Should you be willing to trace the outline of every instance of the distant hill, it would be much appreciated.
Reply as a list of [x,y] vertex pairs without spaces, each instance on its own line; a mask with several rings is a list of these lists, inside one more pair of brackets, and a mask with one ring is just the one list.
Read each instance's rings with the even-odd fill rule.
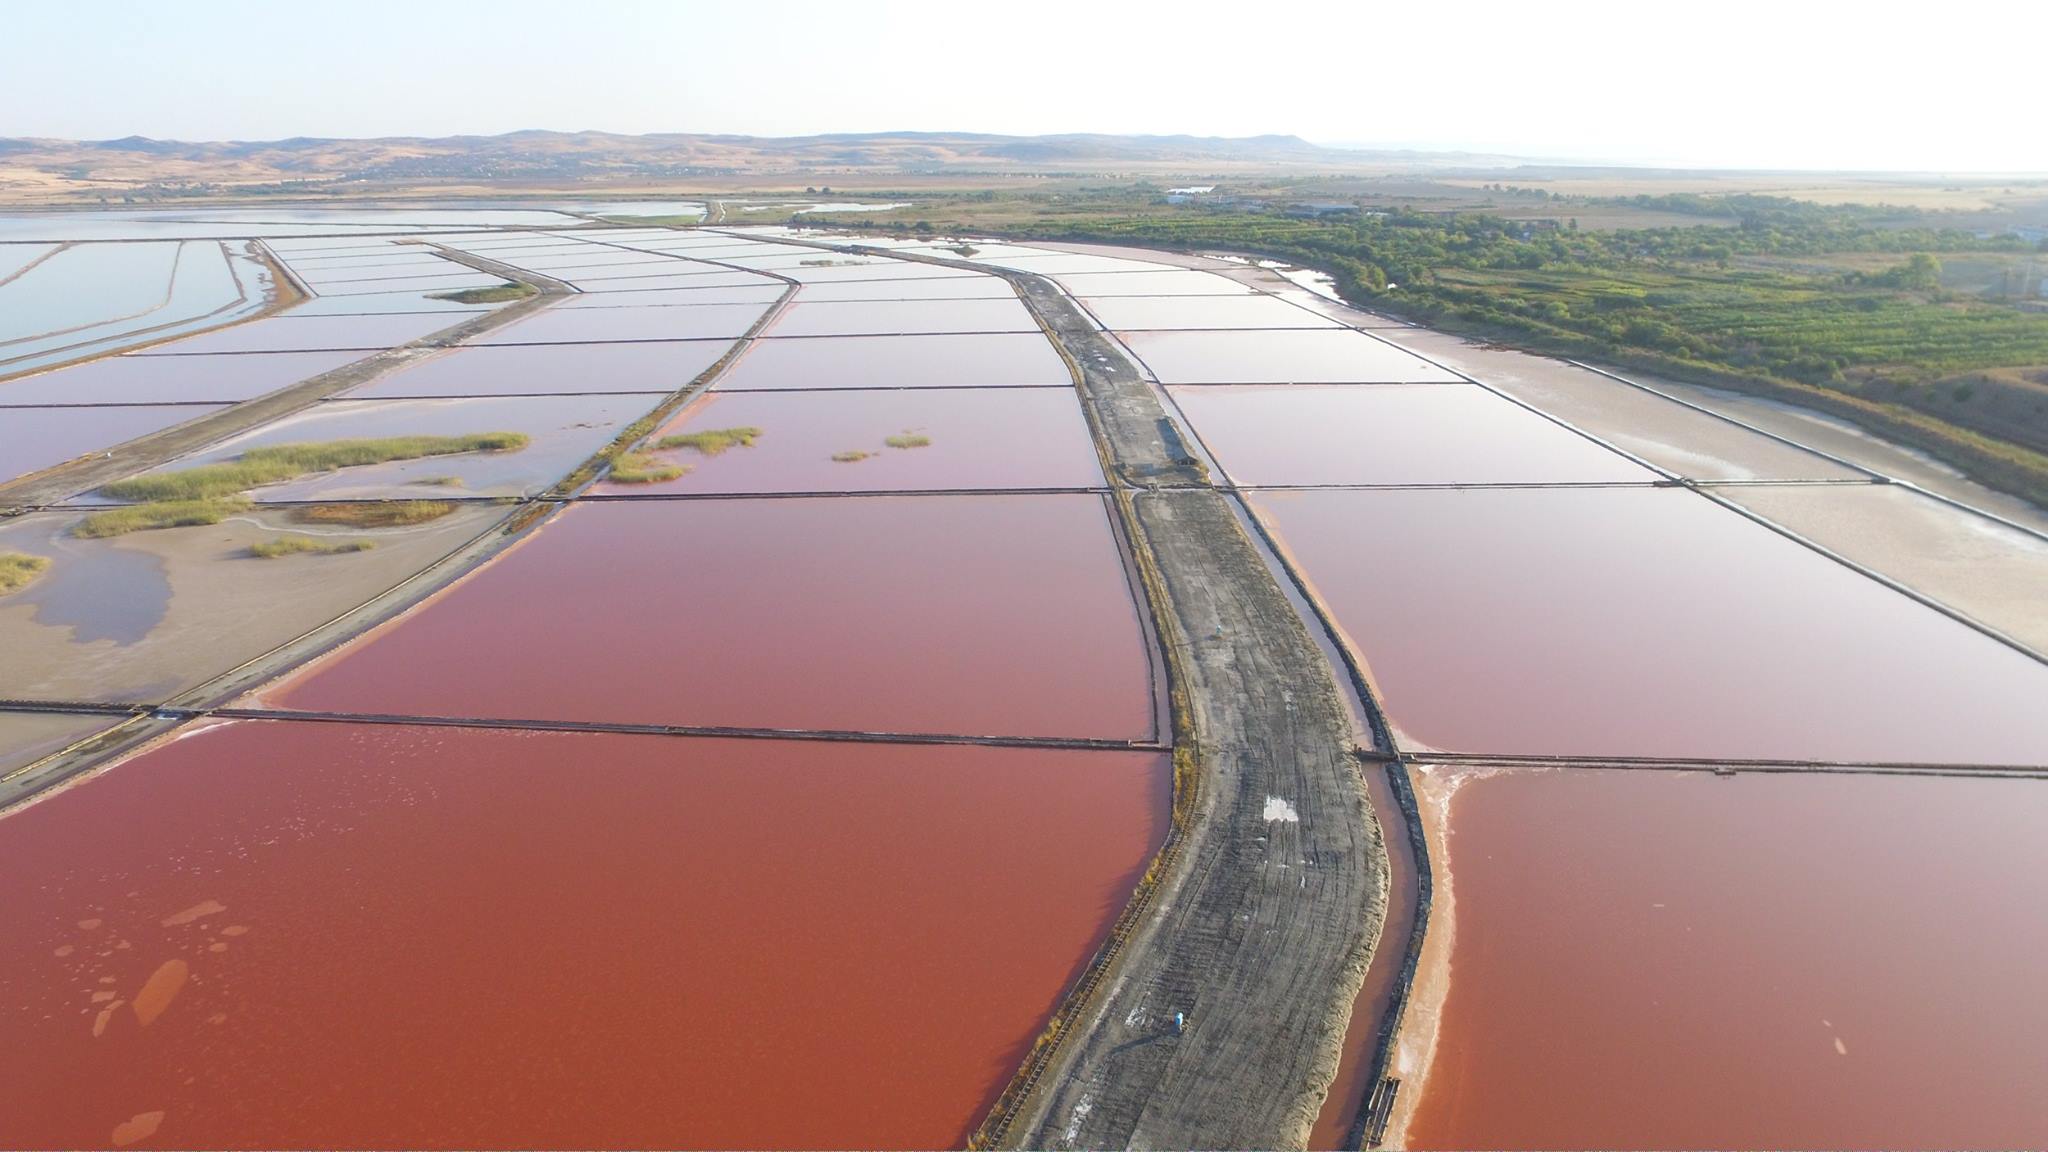
[[715,177],[829,180],[833,176],[1130,172],[1225,172],[1252,169],[1357,171],[1386,158],[1370,152],[1322,147],[1290,135],[1222,137],[1074,134],[1027,136],[933,132],[888,132],[776,138],[682,133],[639,135],[534,130],[491,136],[354,139],[298,138],[268,141],[182,142],[131,136],[113,140],[0,139],[0,198],[71,199],[113,195],[177,196],[313,185],[320,191],[405,187],[571,186],[660,182]]

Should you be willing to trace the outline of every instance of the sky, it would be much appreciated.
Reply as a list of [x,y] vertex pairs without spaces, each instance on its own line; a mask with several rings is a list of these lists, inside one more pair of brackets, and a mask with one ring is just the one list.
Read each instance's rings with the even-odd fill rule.
[[324,4],[198,0],[116,3],[9,5],[0,46],[0,135],[99,139],[135,135],[190,140],[491,134],[528,128],[767,135],[906,130],[1011,133],[1293,134],[1323,144],[1475,151],[1537,158],[1666,166],[2003,172],[2048,172],[2048,133],[2040,123],[2048,76],[2041,64],[2048,5],[2035,0],[1925,4],[1726,0],[1712,5],[1461,0],[1455,4],[1297,1],[1283,4],[1040,0],[998,3],[557,0],[361,0]]

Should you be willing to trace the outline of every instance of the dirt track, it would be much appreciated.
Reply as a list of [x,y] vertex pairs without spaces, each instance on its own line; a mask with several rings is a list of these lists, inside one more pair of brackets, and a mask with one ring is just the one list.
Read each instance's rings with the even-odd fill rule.
[[1195,750],[1194,801],[1172,859],[1142,916],[1064,1040],[996,1135],[1005,1144],[1029,1147],[1301,1147],[1335,1071],[1353,999],[1361,984],[1386,904],[1387,853],[1351,754],[1350,721],[1325,659],[1225,501],[1184,449],[1178,430],[1130,363],[1048,281],[1009,275],[1081,369],[1082,393],[1118,481],[1128,487],[1131,538],[1158,579],[1159,611]]

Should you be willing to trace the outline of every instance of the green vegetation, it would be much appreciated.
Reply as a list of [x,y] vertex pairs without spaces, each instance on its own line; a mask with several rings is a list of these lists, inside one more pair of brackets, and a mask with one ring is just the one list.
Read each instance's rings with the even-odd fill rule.
[[619,454],[613,464],[608,478],[616,482],[630,484],[644,484],[659,483],[676,479],[690,471],[687,467],[661,460],[645,452],[627,452]]
[[735,446],[750,447],[762,433],[761,428],[747,426],[710,430],[666,436],[653,445],[653,450],[690,449],[707,456],[718,455]]
[[0,596],[23,589],[46,570],[50,562],[46,557],[13,552],[0,552]]
[[303,536],[289,535],[251,545],[249,549],[250,556],[262,559],[273,559],[300,554],[340,554],[366,551],[375,547],[374,542],[366,540],[357,540],[326,542]]
[[416,436],[284,444],[252,449],[228,461],[172,472],[134,477],[103,486],[101,493],[112,498],[145,501],[195,501],[230,496],[260,486],[288,481],[308,474],[393,461],[476,452],[498,452],[522,449],[530,439],[523,433],[497,432],[462,436]]
[[849,463],[859,462],[872,457],[876,453],[860,450],[850,450],[833,454],[831,458],[834,462]]
[[429,294],[429,298],[467,304],[503,303],[527,298],[537,294],[537,289],[525,283],[505,282],[495,286],[477,287],[446,292]]
[[[1493,213],[1429,211],[1390,201],[1386,210],[1301,211],[1276,198],[1257,203],[1168,205],[1159,194],[1126,187],[986,200],[981,194],[929,199],[911,211],[938,231],[1245,253],[1324,270],[1347,300],[1429,324],[1552,353],[1762,394],[1848,418],[1888,437],[1925,449],[1993,485],[2048,501],[2048,388],[2037,369],[2048,364],[2048,313],[2010,302],[2011,290],[1966,292],[1943,287],[1943,265],[1963,263],[2006,285],[2025,276],[2042,247],[1993,226],[1968,230],[1966,218],[1894,208],[1825,205],[1765,196],[1535,197],[1544,216],[1510,219]],[[1656,226],[1580,230],[1576,213],[1658,221]],[[858,227],[860,220],[806,219],[819,227]],[[899,213],[894,228],[923,232]],[[1672,216],[1701,222],[1670,226]]]
[[407,501],[378,501],[344,502],[298,506],[291,511],[291,518],[300,523],[368,528],[384,528],[406,526],[429,522],[447,516],[456,510],[457,504],[451,501],[431,500],[411,500]]
[[104,538],[137,531],[216,524],[228,516],[244,511],[249,507],[248,501],[238,498],[165,501],[111,509],[89,515],[74,528],[73,534],[83,538]]
[[888,436],[884,442],[888,447],[896,449],[911,449],[929,446],[932,442],[928,436],[912,433]]

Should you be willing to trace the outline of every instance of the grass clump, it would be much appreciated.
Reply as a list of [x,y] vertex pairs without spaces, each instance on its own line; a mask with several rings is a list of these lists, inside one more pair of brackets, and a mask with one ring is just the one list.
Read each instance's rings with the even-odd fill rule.
[[251,545],[248,552],[253,558],[273,559],[300,554],[340,554],[366,551],[375,547],[374,542],[365,540],[354,540],[330,542],[322,541],[305,536],[289,535]]
[[463,481],[459,476],[449,475],[441,475],[410,481],[414,484],[424,486],[455,487],[463,487]]
[[11,552],[0,552],[0,595],[11,593],[27,586],[46,570],[50,562],[47,557]]
[[659,483],[679,478],[690,470],[686,467],[657,459],[645,452],[628,452],[620,455],[614,463],[609,474],[610,479],[619,483],[636,484]]
[[750,447],[763,431],[757,427],[744,426],[694,432],[663,437],[654,446],[654,451],[686,448],[707,456],[719,455],[733,447]]
[[317,504],[296,507],[291,514],[292,518],[301,523],[368,528],[382,528],[406,526],[429,522],[451,514],[458,507],[454,501],[432,500],[408,500],[404,501],[378,501]]
[[73,535],[84,538],[104,538],[137,531],[216,524],[228,516],[246,510],[248,501],[240,499],[205,499],[165,501],[107,510],[89,515],[74,528]]
[[849,463],[860,462],[875,455],[875,453],[862,450],[850,450],[833,454],[831,458],[834,462]]
[[250,450],[230,460],[174,472],[133,477],[104,486],[99,492],[112,498],[142,501],[198,501],[231,496],[259,486],[283,482],[314,473],[387,462],[466,453],[512,451],[525,447],[531,438],[521,432],[496,432],[459,436],[407,436],[274,445]]
[[888,436],[884,442],[888,447],[896,449],[911,449],[929,446],[932,442],[928,436],[912,433]]
[[495,286],[477,287],[439,293],[430,294],[428,298],[466,304],[503,303],[522,299],[538,294],[533,286],[521,283],[506,282]]

